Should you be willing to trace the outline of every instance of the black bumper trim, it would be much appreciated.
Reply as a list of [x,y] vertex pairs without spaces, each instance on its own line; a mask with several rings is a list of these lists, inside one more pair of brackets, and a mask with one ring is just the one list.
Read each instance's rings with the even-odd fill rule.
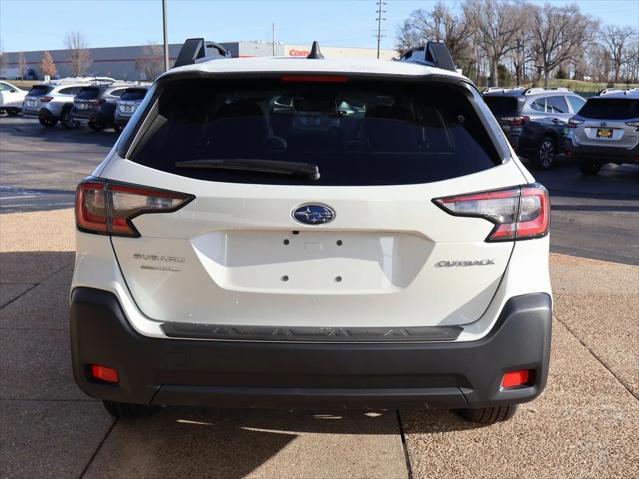
[[[371,343],[343,342],[336,343],[318,342],[302,343],[286,341],[217,341],[149,338],[134,331],[125,316],[116,297],[110,292],[89,288],[76,288],[71,295],[71,339],[74,375],[79,387],[90,396],[117,401],[145,404],[181,404],[240,407],[281,407],[285,408],[352,407],[480,407],[529,401],[538,396],[545,387],[549,362],[551,334],[551,298],[545,293],[530,294],[511,298],[504,307],[496,325],[488,335],[480,340],[464,342],[410,342],[404,341]],[[517,369],[535,369],[535,384],[520,389],[500,390],[500,383],[504,372]],[[121,382],[117,386],[92,382],[86,373],[88,364],[99,364],[117,368]]]
[[39,119],[50,120],[57,120],[58,118],[49,110],[45,108],[40,108],[37,115]]
[[573,153],[576,158],[593,159],[599,160],[603,163],[637,163],[639,156],[639,143],[634,148],[630,149],[626,148],[621,148],[610,145],[594,146],[572,146]]
[[311,341],[334,342],[379,342],[452,341],[456,339],[462,331],[461,327],[457,326],[374,328],[357,327],[353,328],[321,327],[292,327],[282,326],[274,327],[254,326],[214,325],[167,322],[160,327],[168,337],[188,339],[272,341]]

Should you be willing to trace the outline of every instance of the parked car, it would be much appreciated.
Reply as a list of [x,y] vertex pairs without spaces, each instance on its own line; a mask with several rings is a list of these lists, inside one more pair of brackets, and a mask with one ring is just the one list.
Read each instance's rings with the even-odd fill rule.
[[116,132],[121,132],[128,122],[144,98],[149,87],[148,85],[138,85],[125,89],[125,90],[117,101],[115,110],[113,127]]
[[[86,394],[102,399],[109,413],[119,417],[140,417],[159,405],[194,405],[279,408],[408,407],[456,409],[469,421],[487,424],[510,418],[517,404],[535,399],[545,387],[549,365],[552,302],[548,266],[549,194],[520,163],[472,82],[457,72],[444,44],[430,43],[399,62],[385,62],[369,59],[323,59],[315,43],[308,58],[223,59],[189,64],[163,74],[151,88],[120,139],[93,175],[79,183],[76,196],[77,254],[71,292],[71,344],[75,381]],[[194,50],[177,58],[199,58]],[[204,43],[191,40],[183,48]]]
[[0,81],[0,112],[5,112],[9,115],[14,116],[19,114],[22,110],[22,105],[27,92],[8,82],[4,81]]
[[77,83],[73,81],[58,80],[32,86],[25,98],[23,105],[23,116],[37,118],[42,125],[46,127],[54,127],[60,121],[65,128],[75,128],[79,124],[71,118],[71,112],[74,97],[86,83]]
[[596,175],[600,170],[603,164],[610,163],[620,164],[627,163],[639,164],[639,88],[623,90],[612,89],[603,91],[597,96],[591,97],[577,115],[569,120],[569,148],[576,160],[579,170],[585,175]]
[[497,119],[514,150],[520,155],[534,161],[537,166],[543,169],[551,168],[557,154],[563,151],[567,125],[569,118],[579,111],[585,102],[582,97],[565,88],[550,89],[536,88],[491,88],[482,92],[485,101]]
[[125,91],[128,85],[119,83],[111,83],[105,84],[95,83],[83,87],[75,97],[71,114],[73,120],[79,123],[86,123],[93,131],[100,131],[106,128],[114,127],[114,115],[116,108],[116,102]]

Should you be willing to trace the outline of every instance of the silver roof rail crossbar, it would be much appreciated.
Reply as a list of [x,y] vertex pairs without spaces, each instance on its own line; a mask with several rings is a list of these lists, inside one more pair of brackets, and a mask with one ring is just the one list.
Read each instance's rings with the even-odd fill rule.
[[186,40],[181,48],[177,58],[173,67],[177,67],[194,64],[198,62],[222,58],[231,58],[231,53],[218,43],[207,41],[203,38],[191,38]]
[[528,88],[525,92],[524,94],[527,95],[539,94],[549,92],[569,92],[573,91],[566,87],[547,88],[539,87],[534,87],[532,88]]
[[610,94],[622,94],[627,95],[630,93],[639,92],[639,88],[633,88],[622,89],[614,88],[607,88],[603,90],[600,91],[598,95],[602,96]]
[[434,42],[428,42],[425,46],[414,48],[408,51],[401,56],[399,60],[402,61],[421,64],[456,72],[456,68],[449,50],[444,43]]
[[503,93],[510,92],[521,91],[522,95],[524,93],[525,87],[488,87],[481,91],[482,94],[486,93],[495,92],[501,91]]

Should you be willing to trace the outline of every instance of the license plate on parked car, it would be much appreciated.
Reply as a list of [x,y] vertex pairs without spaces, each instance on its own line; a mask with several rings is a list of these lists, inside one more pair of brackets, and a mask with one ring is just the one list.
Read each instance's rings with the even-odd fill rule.
[[134,107],[130,105],[125,105],[122,107],[123,111],[124,112],[129,113],[134,111]]
[[27,103],[28,106],[36,106],[37,104],[37,100],[28,100]]
[[76,104],[77,109],[82,110],[83,110],[87,109],[87,104],[83,103],[80,103]]
[[611,138],[613,133],[612,129],[608,128],[598,128],[596,134],[597,138]]

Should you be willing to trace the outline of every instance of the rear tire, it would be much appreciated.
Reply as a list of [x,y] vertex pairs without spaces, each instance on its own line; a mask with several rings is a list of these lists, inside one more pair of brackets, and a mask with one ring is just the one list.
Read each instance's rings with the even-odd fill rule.
[[43,126],[49,128],[55,127],[57,123],[57,120],[46,118],[39,117],[39,123]]
[[474,409],[462,409],[456,410],[456,413],[463,419],[469,422],[482,425],[491,425],[497,422],[505,422],[512,418],[517,409],[517,405],[507,405],[505,406],[498,406]]
[[104,126],[100,124],[91,122],[88,122],[88,127],[94,131],[102,131],[104,128]]
[[601,169],[602,165],[599,161],[592,159],[577,158],[577,164],[578,168],[583,175],[588,176],[593,176],[598,174]]
[[545,136],[540,142],[537,150],[536,163],[539,168],[545,170],[549,169],[553,166],[556,153],[556,148],[555,141],[551,137]]
[[61,119],[61,124],[67,129],[74,129],[79,127],[80,123],[72,118],[71,113],[71,108],[67,108],[62,112]]
[[148,417],[154,414],[157,408],[153,406],[119,402],[104,400],[103,404],[105,408],[114,418],[135,419],[144,417]]

